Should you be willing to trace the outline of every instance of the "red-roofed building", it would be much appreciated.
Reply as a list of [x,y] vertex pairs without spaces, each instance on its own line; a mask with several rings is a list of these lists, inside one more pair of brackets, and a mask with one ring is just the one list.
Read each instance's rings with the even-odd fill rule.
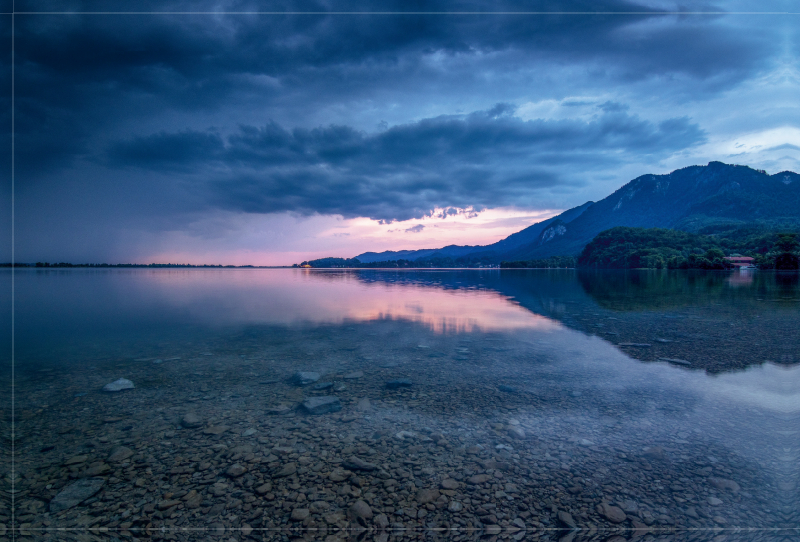
[[724,258],[736,267],[754,267],[754,258],[736,255],[730,256]]

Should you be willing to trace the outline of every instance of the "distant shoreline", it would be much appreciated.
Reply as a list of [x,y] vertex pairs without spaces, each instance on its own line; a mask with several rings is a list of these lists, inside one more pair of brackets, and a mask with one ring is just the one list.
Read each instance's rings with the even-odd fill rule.
[[0,267],[11,268],[57,269],[70,268],[199,268],[204,269],[247,268],[262,269],[291,268],[294,266],[288,265],[282,266],[226,265],[217,265],[203,264],[199,265],[187,264],[157,264],[153,263],[149,264],[86,264],[56,263],[38,262],[40,263],[18,263],[0,263]]

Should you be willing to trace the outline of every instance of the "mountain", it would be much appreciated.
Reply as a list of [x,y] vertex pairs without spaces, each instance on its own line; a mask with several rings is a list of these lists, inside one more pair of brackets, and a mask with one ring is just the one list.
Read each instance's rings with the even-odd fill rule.
[[760,225],[768,229],[790,225],[800,225],[800,174],[786,171],[772,175],[746,166],[730,165],[719,162],[711,162],[706,166],[691,166],[663,175],[644,175],[631,181],[609,196],[595,203],[570,223],[554,222],[545,229],[536,241],[518,248],[503,258],[520,260],[544,258],[556,255],[575,255],[600,232],[617,226],[676,229],[696,233],[708,233],[725,226]]
[[443,257],[458,258],[488,258],[494,261],[532,260],[564,255],[577,255],[598,233],[617,226],[676,229],[694,233],[711,233],[728,228],[747,225],[771,229],[800,225],[800,174],[788,171],[768,175],[765,171],[743,166],[712,162],[705,166],[691,166],[663,175],[643,175],[631,181],[599,202],[588,202],[547,220],[537,223],[493,244],[484,246],[449,246],[441,248],[404,251],[368,252],[356,257],[364,263],[402,259],[415,260]]
[[478,258],[485,256],[496,259],[505,254],[529,245],[539,239],[543,230],[553,223],[568,223],[578,217],[594,203],[590,201],[580,206],[568,210],[554,217],[532,225],[493,244],[481,246],[465,246],[451,245],[437,249],[425,249],[400,251],[368,252],[355,256],[361,263],[369,263],[381,261],[391,261],[400,259],[413,260],[444,257],[457,258],[468,256]]

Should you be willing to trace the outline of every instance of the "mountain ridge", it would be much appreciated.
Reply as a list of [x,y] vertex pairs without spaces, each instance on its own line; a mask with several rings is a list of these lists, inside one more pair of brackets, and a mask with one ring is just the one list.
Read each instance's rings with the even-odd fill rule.
[[427,249],[404,251],[367,252],[355,257],[363,263],[403,259],[417,261],[432,258],[487,258],[493,261],[539,259],[555,256],[576,255],[600,232],[616,226],[676,229],[693,233],[703,233],[704,229],[730,225],[760,224],[768,228],[784,224],[800,225],[800,175],[789,170],[769,175],[763,170],[713,161],[705,165],[693,165],[661,175],[645,174],[630,181],[602,200],[584,203],[549,219],[536,223],[493,244],[484,246],[452,245],[438,249]]

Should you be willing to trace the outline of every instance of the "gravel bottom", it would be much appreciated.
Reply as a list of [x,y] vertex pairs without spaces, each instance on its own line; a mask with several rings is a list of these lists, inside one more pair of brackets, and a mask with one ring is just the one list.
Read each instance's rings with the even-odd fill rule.
[[[15,519],[10,518],[10,506],[0,510],[0,538],[14,531],[24,539],[59,540],[392,540],[396,539],[505,540],[768,540],[797,535],[796,439],[789,433],[759,439],[753,412],[701,410],[692,394],[674,390],[666,397],[645,380],[618,391],[593,386],[593,375],[564,381],[559,369],[566,360],[594,355],[581,346],[547,345],[553,335],[542,335],[541,345],[494,334],[436,335],[408,323],[386,321],[355,326],[250,332],[202,345],[153,347],[140,357],[110,358],[59,367],[32,366],[17,373],[16,470],[2,480],[5,496],[15,489]],[[300,405],[311,397],[335,397],[339,404],[314,415]],[[136,387],[109,394],[99,390],[121,377],[131,380]],[[296,371],[317,372],[320,378],[297,386]],[[780,423],[797,427],[796,417]]]

